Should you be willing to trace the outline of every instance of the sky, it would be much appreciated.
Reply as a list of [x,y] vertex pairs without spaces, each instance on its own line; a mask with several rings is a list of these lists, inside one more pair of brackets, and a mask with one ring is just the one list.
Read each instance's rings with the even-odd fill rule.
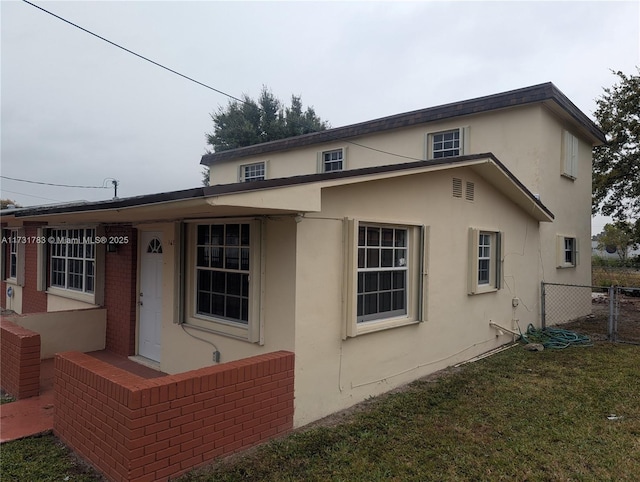
[[[65,2],[32,0],[36,4],[80,26],[185,75],[231,95],[257,97],[263,85],[288,104],[291,94],[301,95],[303,104],[313,106],[317,114],[335,127],[551,81],[592,119],[598,97],[618,79],[610,70],[633,74],[640,63],[640,1],[551,2],[490,1],[336,2],[101,1]],[[157,67],[84,32],[20,0],[4,0],[0,3],[1,57],[0,67],[1,129],[0,195],[24,206],[83,200],[93,201],[109,199],[114,195],[111,179],[118,179],[118,197],[123,197],[192,188],[202,185],[200,158],[207,150],[205,134],[212,131],[211,113],[228,104],[229,98]],[[109,188],[87,189],[50,186],[34,182]],[[599,233],[606,219],[595,218],[592,230]]]

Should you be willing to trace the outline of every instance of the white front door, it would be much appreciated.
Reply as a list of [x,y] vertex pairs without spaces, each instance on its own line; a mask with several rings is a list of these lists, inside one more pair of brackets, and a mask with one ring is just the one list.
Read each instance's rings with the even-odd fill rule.
[[140,247],[141,262],[139,304],[139,321],[138,354],[142,356],[160,362],[162,324],[162,290],[163,256],[162,234],[158,232],[146,232],[141,232]]

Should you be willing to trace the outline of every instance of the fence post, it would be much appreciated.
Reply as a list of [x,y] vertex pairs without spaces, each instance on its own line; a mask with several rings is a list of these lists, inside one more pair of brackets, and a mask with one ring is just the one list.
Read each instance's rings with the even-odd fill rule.
[[541,285],[541,328],[544,329],[546,328],[546,313],[545,292],[545,284],[542,280]]
[[614,312],[615,292],[614,288],[615,287],[611,286],[608,288],[609,304],[608,332],[609,338],[610,341],[615,342],[615,335],[616,327],[614,327]]

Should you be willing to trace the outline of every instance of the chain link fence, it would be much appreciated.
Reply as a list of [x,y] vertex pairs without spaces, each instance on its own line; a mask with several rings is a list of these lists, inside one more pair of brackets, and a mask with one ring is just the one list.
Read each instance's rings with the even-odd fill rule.
[[542,327],[561,326],[566,329],[589,335],[594,340],[606,340],[629,343],[640,344],[640,288],[632,287],[615,287],[605,288],[594,286],[559,284],[543,282],[541,286],[541,295]]

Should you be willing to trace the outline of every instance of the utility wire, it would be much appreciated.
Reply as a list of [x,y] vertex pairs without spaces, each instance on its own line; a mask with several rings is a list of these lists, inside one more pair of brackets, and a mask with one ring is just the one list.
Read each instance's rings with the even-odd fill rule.
[[4,193],[8,193],[21,195],[29,197],[51,201],[58,202],[62,202],[62,201],[55,199],[48,198],[39,196],[36,196],[29,194],[2,189],[1,188],[0,192]]
[[103,186],[92,186],[70,185],[60,184],[41,182],[21,179],[0,175],[0,178],[16,181],[34,184],[51,186],[71,188],[99,189],[108,189],[111,187]]
[[[58,19],[122,50],[161,68],[190,81],[215,92],[223,95],[229,98],[244,104],[250,104],[250,102],[232,95],[208,85],[161,64],[118,44],[72,22],[27,0],[22,1]],[[360,147],[392,156],[402,158],[418,161],[422,161],[423,159],[399,154],[375,148],[340,138],[335,135],[334,139]]]
[[245,101],[194,79],[161,64],[133,51],[105,38],[68,20],[26,0],[22,0],[26,3],[52,16],[89,34],[114,46],[148,62],[177,75],[211,90],[243,103],[247,103]]

